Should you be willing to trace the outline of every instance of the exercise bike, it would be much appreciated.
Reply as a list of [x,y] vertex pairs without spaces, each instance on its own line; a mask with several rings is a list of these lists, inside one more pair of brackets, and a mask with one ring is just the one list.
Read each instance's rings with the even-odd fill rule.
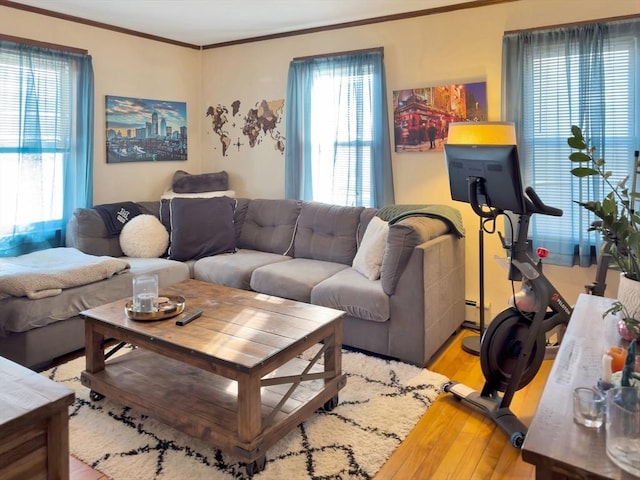
[[[485,381],[481,393],[453,380],[443,385],[443,391],[479,410],[494,421],[508,436],[513,447],[521,448],[528,430],[509,408],[515,392],[526,386],[536,375],[544,359],[547,346],[547,333],[558,327],[562,331],[568,324],[573,309],[542,272],[542,260],[533,254],[528,238],[529,222],[533,214],[561,216],[563,211],[544,204],[532,187],[526,187],[524,194],[524,209],[520,214],[516,234],[509,244],[498,231],[503,246],[509,253],[510,260],[508,277],[512,281],[522,281],[522,288],[529,291],[528,297],[536,307],[526,309],[520,308],[514,298],[514,306],[506,309],[495,317],[482,336],[480,348],[480,362]],[[482,179],[469,180],[469,201],[475,213],[486,219],[494,219],[505,212],[491,207],[488,211],[480,207],[478,200],[478,191],[482,192]]]

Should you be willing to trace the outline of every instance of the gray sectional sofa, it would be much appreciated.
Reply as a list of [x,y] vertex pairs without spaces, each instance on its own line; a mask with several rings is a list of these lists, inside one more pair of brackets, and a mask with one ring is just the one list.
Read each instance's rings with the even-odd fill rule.
[[[464,239],[449,221],[430,215],[408,215],[390,222],[379,280],[371,280],[351,266],[371,218],[383,212],[371,208],[338,206],[312,202],[242,198],[236,200],[232,223],[236,252],[205,256],[184,261],[167,258],[136,258],[124,257],[117,237],[110,237],[101,218],[94,209],[77,209],[67,228],[67,245],[92,255],[105,255],[127,259],[131,267],[130,271],[103,281],[64,290],[60,295],[38,300],[16,297],[0,298],[0,354],[28,366],[39,366],[58,356],[83,347],[84,332],[79,311],[131,295],[131,276],[140,273],[158,273],[161,287],[189,278],[196,279],[339,309],[347,312],[343,319],[343,343],[349,346],[423,366],[461,325],[464,319],[465,279]],[[142,202],[141,212],[157,215],[170,230],[172,245],[178,234],[178,223],[166,218],[166,210],[157,202]],[[194,211],[192,217],[203,216],[208,214]]]

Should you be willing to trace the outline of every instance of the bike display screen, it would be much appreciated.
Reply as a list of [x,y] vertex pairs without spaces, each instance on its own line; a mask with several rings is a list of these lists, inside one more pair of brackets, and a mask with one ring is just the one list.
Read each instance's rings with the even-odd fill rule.
[[465,145],[445,144],[444,149],[448,168],[451,196],[453,200],[471,203],[469,188],[470,180],[474,184],[476,191],[476,199],[479,207],[486,206],[501,211],[510,211],[517,214],[525,213],[525,203],[516,145]]

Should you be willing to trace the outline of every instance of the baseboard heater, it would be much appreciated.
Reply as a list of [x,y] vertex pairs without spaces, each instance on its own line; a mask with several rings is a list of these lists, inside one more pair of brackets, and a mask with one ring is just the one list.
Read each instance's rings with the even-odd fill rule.
[[480,328],[478,324],[472,321],[466,320],[462,322],[462,328],[472,330],[476,332],[480,332]]

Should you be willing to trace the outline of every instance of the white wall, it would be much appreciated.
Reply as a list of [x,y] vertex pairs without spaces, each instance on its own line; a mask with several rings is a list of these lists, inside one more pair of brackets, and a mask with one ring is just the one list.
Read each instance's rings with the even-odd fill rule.
[[[246,107],[261,99],[285,98],[288,63],[295,57],[384,46],[389,110],[393,111],[391,91],[460,82],[487,81],[489,120],[500,120],[501,70],[501,45],[503,32],[514,30],[640,13],[640,1],[565,0],[521,0],[515,2],[397,21],[207,50],[203,52],[203,79],[202,98],[205,105],[229,104],[237,99]],[[393,153],[394,183],[397,203],[446,203],[454,205],[462,211],[467,231],[467,257],[466,298],[478,300],[478,219],[468,205],[450,201],[444,154],[428,153]],[[222,158],[217,137],[206,122],[203,128],[203,167],[209,170],[226,169],[239,196],[278,198],[284,195],[284,157],[267,142],[255,148],[230,149],[229,154]],[[492,305],[488,320],[503,309],[511,291],[505,272],[492,258],[504,255],[497,235],[485,235],[485,272],[486,302]],[[572,303],[594,277],[595,269],[551,267],[544,270],[565,298]],[[617,287],[617,276],[612,274],[607,294],[613,295]]]

